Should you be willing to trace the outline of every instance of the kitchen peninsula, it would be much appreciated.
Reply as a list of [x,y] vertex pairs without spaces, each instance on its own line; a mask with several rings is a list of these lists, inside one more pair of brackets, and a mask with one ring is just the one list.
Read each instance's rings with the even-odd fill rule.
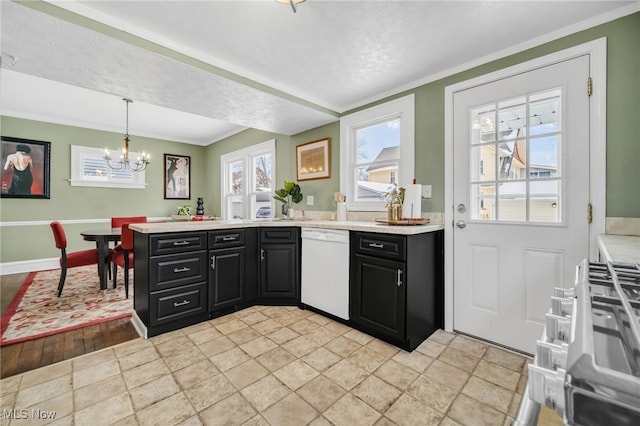
[[135,261],[134,324],[142,336],[148,337],[178,329],[255,305],[288,305],[311,309],[334,319],[332,315],[301,303],[301,257],[300,228],[319,228],[345,230],[350,233],[349,286],[349,305],[350,319],[339,321],[407,350],[412,350],[443,324],[443,225],[395,226],[366,221],[284,220],[270,220],[188,221],[133,224]]

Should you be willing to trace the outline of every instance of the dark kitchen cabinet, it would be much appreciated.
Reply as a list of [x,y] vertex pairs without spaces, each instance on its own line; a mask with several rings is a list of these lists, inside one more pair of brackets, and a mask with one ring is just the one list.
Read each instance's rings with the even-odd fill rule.
[[260,286],[259,297],[260,303],[290,305],[298,305],[300,297],[300,256],[299,247],[300,231],[298,227],[274,228],[261,228],[260,233]]
[[442,231],[411,235],[396,235],[360,232],[352,232],[350,238],[351,248],[350,271],[350,319],[354,327],[410,351],[416,347],[443,324]]
[[214,313],[231,309],[240,309],[255,302],[257,294],[257,274],[256,270],[257,248],[257,229],[231,229],[233,230],[215,231],[209,232],[209,254],[208,259],[209,265],[209,312]]
[[207,318],[208,302],[206,232],[152,234],[134,233],[134,307],[137,316],[147,329],[147,336],[152,336],[200,322]]

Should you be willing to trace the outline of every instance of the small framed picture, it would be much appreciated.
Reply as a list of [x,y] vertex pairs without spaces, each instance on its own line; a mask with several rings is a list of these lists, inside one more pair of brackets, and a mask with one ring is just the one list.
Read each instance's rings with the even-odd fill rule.
[[51,143],[49,142],[1,136],[0,157],[2,164],[0,198],[23,198],[50,199],[50,157]]
[[330,137],[298,145],[296,149],[297,181],[327,178],[330,178]]
[[164,154],[164,199],[190,199],[190,182],[191,184],[190,175],[190,156],[186,156],[170,154]]

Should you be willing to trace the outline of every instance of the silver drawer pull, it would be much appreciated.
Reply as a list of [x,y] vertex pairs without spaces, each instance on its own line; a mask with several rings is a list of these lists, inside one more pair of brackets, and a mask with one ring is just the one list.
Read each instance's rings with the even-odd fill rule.
[[188,300],[184,300],[181,302],[174,302],[173,305],[174,307],[178,307],[190,304],[192,302]]
[[178,242],[174,242],[173,245],[174,246],[179,246],[188,245],[190,244],[189,241],[182,241]]
[[236,240],[236,237],[232,236],[228,237],[223,237],[222,240],[225,241],[232,241]]
[[186,272],[190,271],[190,268],[188,267],[185,267],[181,268],[174,268],[173,272],[176,273]]
[[374,248],[383,248],[384,246],[384,244],[380,243],[368,243],[369,247]]
[[397,271],[397,285],[398,287],[402,286],[402,271],[403,270],[399,269]]

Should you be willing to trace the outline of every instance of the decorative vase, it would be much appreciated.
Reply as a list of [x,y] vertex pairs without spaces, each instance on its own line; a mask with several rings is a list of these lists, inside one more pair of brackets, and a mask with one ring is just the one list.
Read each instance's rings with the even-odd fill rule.
[[288,218],[289,214],[289,206],[287,203],[283,203],[281,209],[282,213],[285,218]]
[[391,204],[388,208],[388,220],[393,221],[401,220],[402,218],[402,204]]
[[196,213],[197,216],[201,216],[204,215],[203,198],[197,198],[197,202]]

